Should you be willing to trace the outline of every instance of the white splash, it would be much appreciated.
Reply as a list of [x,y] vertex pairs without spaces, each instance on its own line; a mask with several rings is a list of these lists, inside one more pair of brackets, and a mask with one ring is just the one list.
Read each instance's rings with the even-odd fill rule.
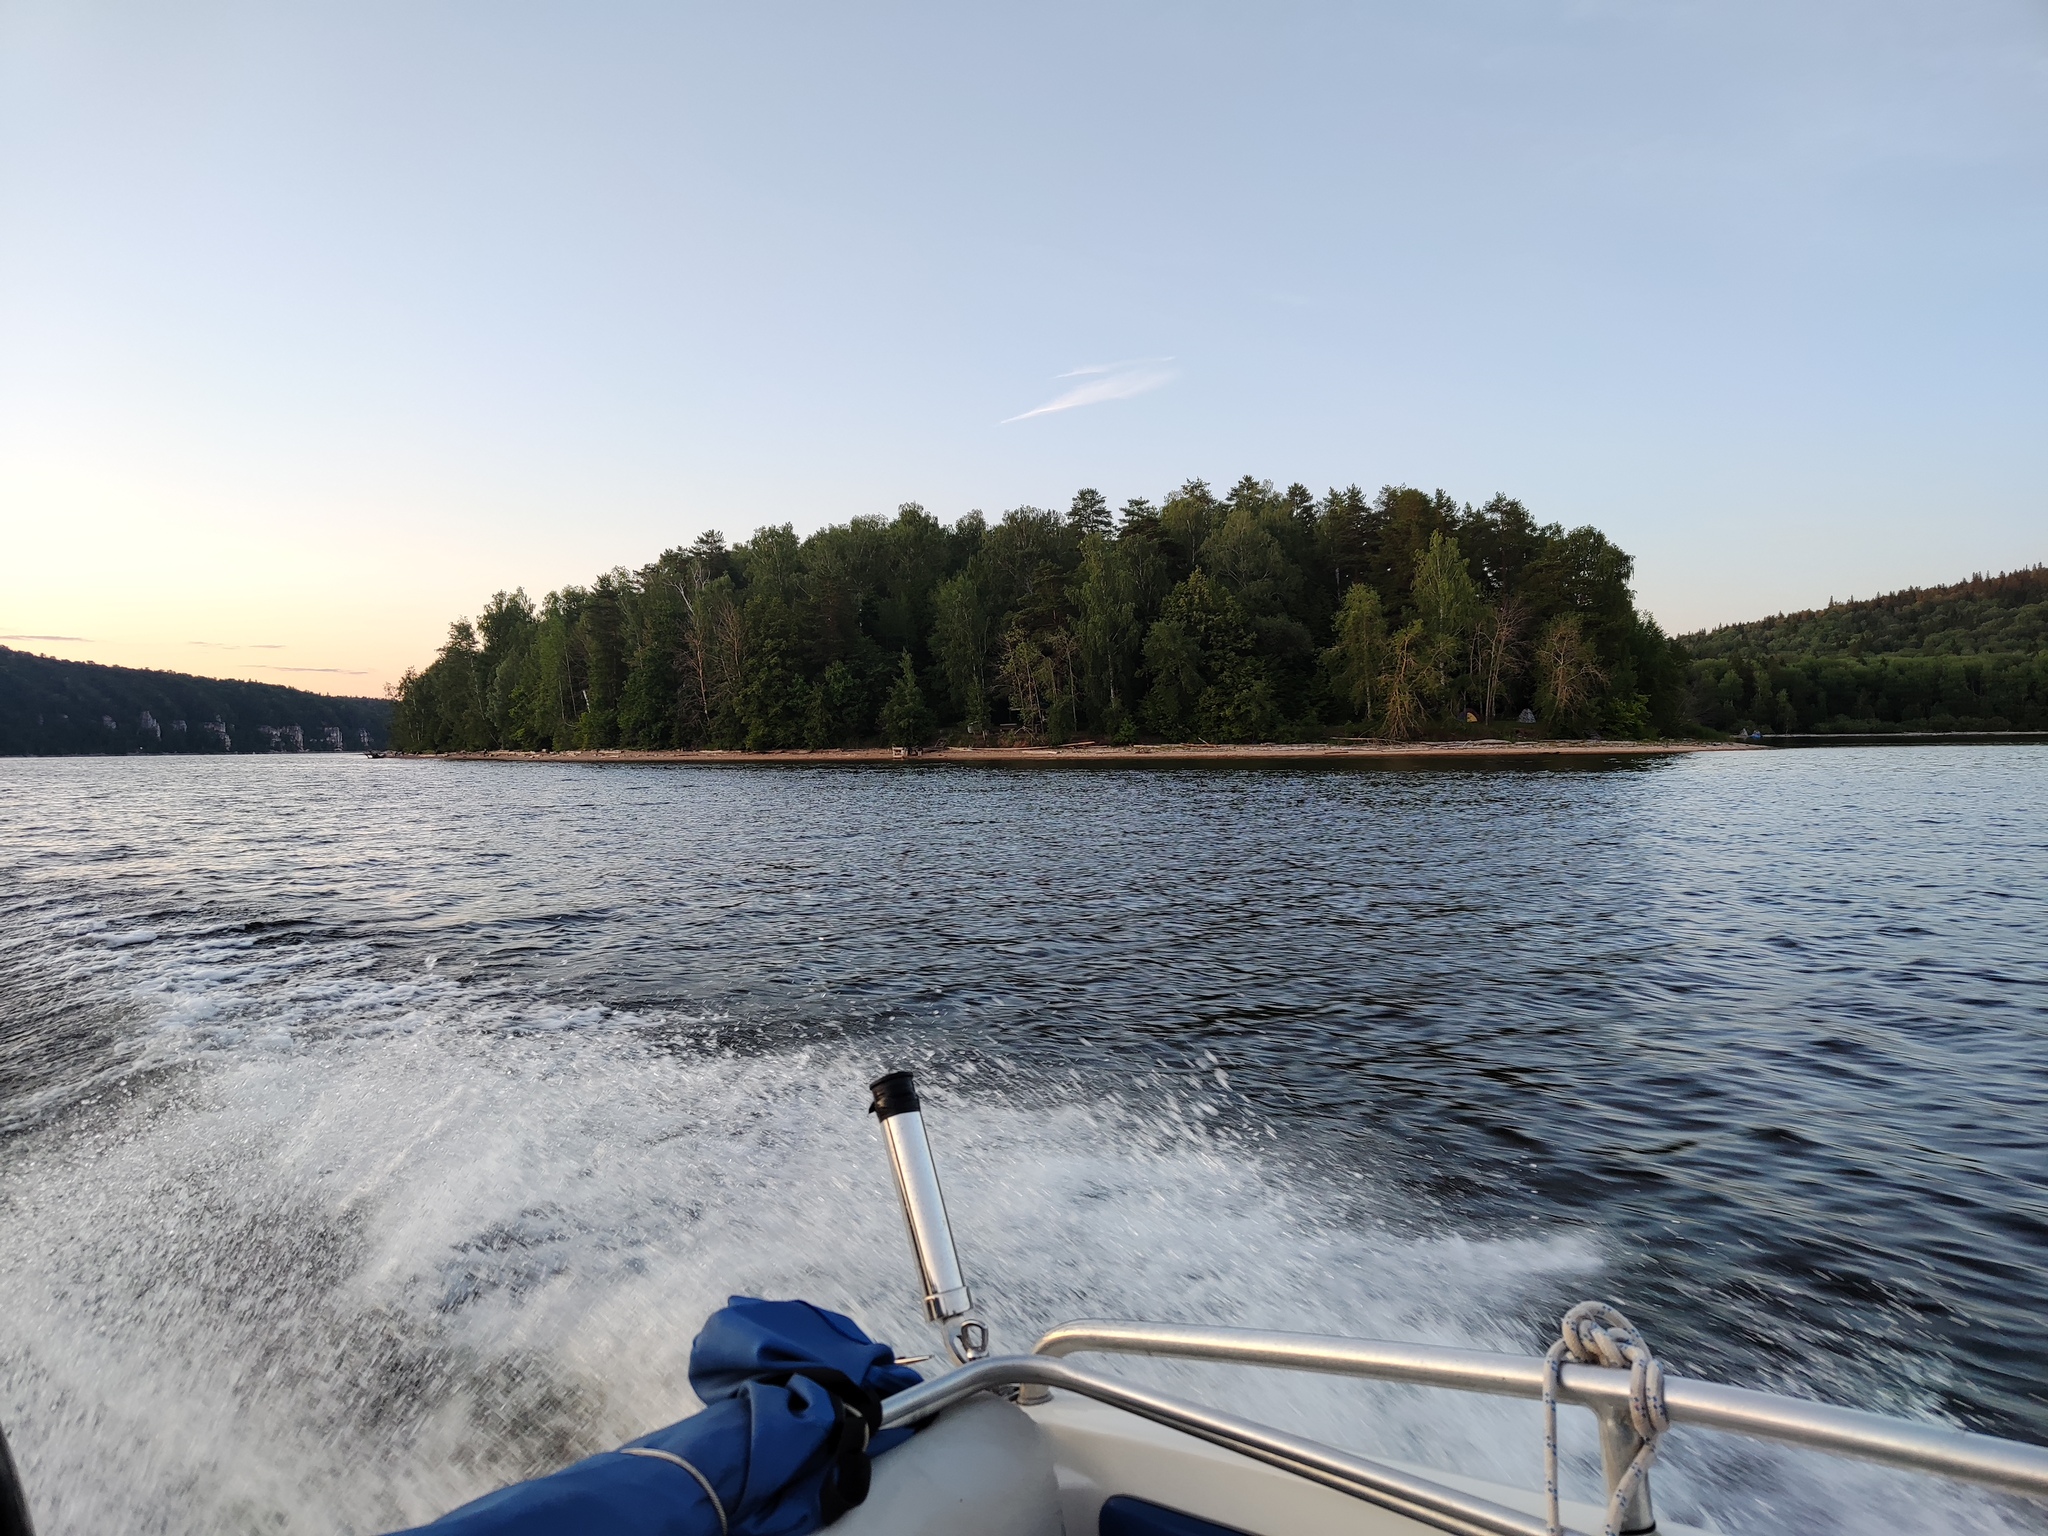
[[[127,945],[96,921],[73,940],[139,1013],[136,1072],[10,1141],[0,1191],[9,1240],[0,1249],[0,1404],[44,1536],[94,1532],[372,1532],[424,1520],[502,1481],[541,1471],[692,1411],[685,1364],[695,1328],[731,1292],[803,1296],[851,1313],[880,1336],[915,1344],[920,1328],[900,1219],[862,1087],[881,1062],[851,1044],[751,1053],[715,1045],[701,1022],[631,1016],[421,971],[393,974],[365,947],[330,941],[266,950],[236,939]],[[1021,1347],[1050,1323],[1081,1314],[1220,1321],[1528,1349],[1497,1322],[1536,1281],[1598,1270],[1593,1244],[1574,1238],[1405,1237],[1360,1212],[1356,1192],[1265,1161],[1186,1100],[1125,1104],[1099,1096],[1039,1110],[993,1096],[986,1071],[928,1082],[932,1125],[963,1250],[1005,1347]],[[1152,1379],[1345,1445],[1534,1486],[1539,1456],[1534,1406],[1175,1364],[1144,1369]],[[1808,1529],[2003,1529],[2000,1508],[1976,1497],[1780,1452],[1727,1453],[1681,1446],[1657,1476],[1668,1514],[1694,1520],[1766,1506]],[[1590,1432],[1577,1425],[1573,1472],[1591,1493]]]

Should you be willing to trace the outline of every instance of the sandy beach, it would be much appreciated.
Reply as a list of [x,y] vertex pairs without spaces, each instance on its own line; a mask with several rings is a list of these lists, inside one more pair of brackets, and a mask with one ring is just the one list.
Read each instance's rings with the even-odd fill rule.
[[[1204,743],[1120,746],[1083,742],[1057,746],[997,746],[933,748],[912,752],[887,747],[753,752],[733,750],[656,751],[612,749],[560,752],[493,751],[434,755],[437,760],[557,763],[628,763],[743,766],[811,766],[835,764],[889,764],[1015,766],[1030,764],[1134,765],[1255,763],[1272,765],[1414,759],[1520,759],[1673,755],[1682,753],[1765,750],[1758,746],[1734,742],[1590,740],[1562,741],[1444,741],[1212,745]],[[389,753],[380,756],[428,755]]]

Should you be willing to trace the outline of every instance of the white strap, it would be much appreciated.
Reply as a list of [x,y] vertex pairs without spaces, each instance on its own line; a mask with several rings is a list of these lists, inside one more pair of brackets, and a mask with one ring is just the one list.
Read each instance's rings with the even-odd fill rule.
[[685,1470],[698,1482],[709,1499],[718,1518],[721,1536],[729,1536],[729,1528],[725,1509],[712,1483],[699,1469],[683,1458],[667,1451],[649,1447],[622,1447],[622,1454],[631,1455],[667,1461]]

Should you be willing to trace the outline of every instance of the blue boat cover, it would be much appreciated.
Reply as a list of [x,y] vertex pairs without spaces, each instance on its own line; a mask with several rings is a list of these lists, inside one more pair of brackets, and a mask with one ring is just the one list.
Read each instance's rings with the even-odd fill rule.
[[736,1297],[708,1319],[692,1346],[688,1378],[706,1407],[702,1412],[548,1476],[500,1489],[415,1530],[434,1536],[806,1536],[864,1499],[869,1489],[869,1458],[908,1437],[907,1429],[878,1433],[881,1399],[922,1379],[910,1367],[897,1365],[890,1345],[870,1340],[850,1318],[803,1302]]

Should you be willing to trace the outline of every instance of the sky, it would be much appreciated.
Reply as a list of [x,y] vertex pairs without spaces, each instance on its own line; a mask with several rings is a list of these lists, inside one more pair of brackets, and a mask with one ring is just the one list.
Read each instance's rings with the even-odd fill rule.
[[1463,501],[1515,494],[1543,519],[1597,525],[1635,556],[1639,602],[1673,632],[2048,559],[2048,5],[2036,0],[1341,4],[719,5],[348,0],[253,4],[0,0],[0,644],[56,655],[375,695],[501,587],[541,593],[695,538],[789,521],[801,532],[917,500],[939,516],[1067,503],[1078,487],[1157,499],[1188,478],[1441,488]]

